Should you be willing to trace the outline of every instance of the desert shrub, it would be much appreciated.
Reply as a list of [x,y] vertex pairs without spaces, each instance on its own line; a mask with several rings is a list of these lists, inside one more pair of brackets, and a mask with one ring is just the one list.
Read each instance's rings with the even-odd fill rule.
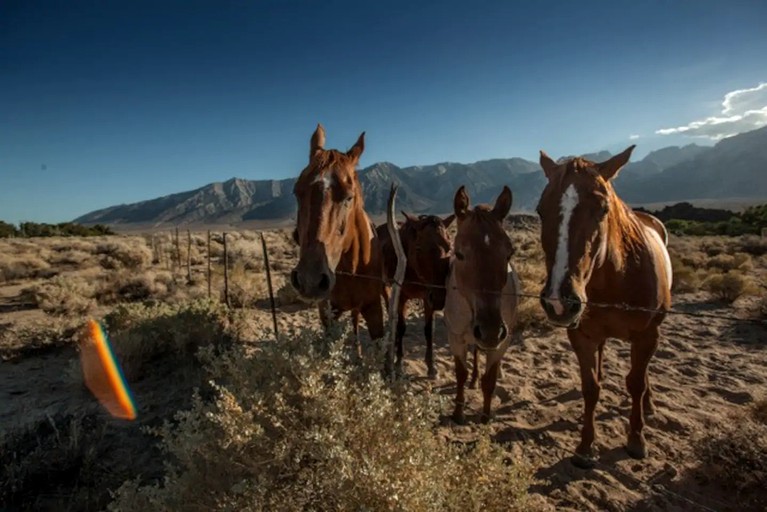
[[693,446],[701,463],[696,472],[701,479],[734,492],[731,496],[740,509],[763,510],[767,507],[767,400],[761,400],[751,407],[749,414],[728,418],[720,424],[711,425],[706,435],[698,438]]
[[143,239],[129,239],[127,240],[104,242],[97,245],[95,253],[102,256],[101,265],[107,269],[115,269],[124,268],[136,270],[148,267],[151,263],[153,257],[151,249],[144,244]]
[[132,302],[150,299],[161,299],[167,297],[175,287],[171,273],[166,271],[145,271],[141,273],[123,271],[113,274],[107,274],[101,281],[97,295],[98,301],[103,304],[111,304],[121,302]]
[[672,253],[671,258],[673,276],[672,287],[672,291],[678,293],[687,293],[696,291],[700,288],[701,280],[695,269],[685,264],[682,258],[681,258]]
[[767,238],[756,235],[743,235],[738,241],[738,250],[753,256],[761,256],[767,254]]
[[48,261],[53,265],[65,265],[77,267],[83,267],[86,263],[90,262],[93,257],[91,253],[78,250],[68,250],[60,252],[54,252]]
[[703,289],[709,292],[717,299],[727,303],[732,303],[743,295],[751,292],[752,288],[751,284],[747,278],[739,272],[732,271],[724,274],[717,274],[709,276],[703,283]]
[[126,375],[133,379],[141,373],[144,363],[164,355],[172,355],[181,359],[194,353],[199,346],[229,341],[236,336],[236,318],[220,303],[204,300],[197,300],[173,305],[161,303],[149,304],[141,303],[121,304],[105,317],[104,321],[112,341],[113,348],[124,369]]
[[69,315],[83,315],[91,311],[96,305],[94,298],[96,290],[94,285],[83,278],[72,276],[57,276],[33,288],[33,292],[36,303],[40,309],[49,314],[62,316]]
[[11,281],[15,280],[39,277],[49,277],[51,269],[50,264],[38,256],[34,256],[29,254],[23,255],[8,255],[0,254],[0,281]]
[[709,259],[706,265],[710,268],[718,268],[726,272],[734,269],[749,270],[753,268],[751,258],[748,254],[742,253],[736,253],[734,254],[719,254]]
[[701,244],[701,250],[706,253],[708,257],[713,257],[723,253],[726,251],[725,244],[723,240],[719,238],[712,238],[710,237],[703,240]]
[[0,359],[9,360],[27,353],[50,347],[67,345],[74,342],[77,332],[82,328],[82,320],[78,317],[56,317],[52,316],[36,320],[33,324],[21,323],[14,323],[6,329],[0,329]]
[[253,307],[257,301],[265,298],[269,295],[266,282],[266,277],[264,273],[248,269],[246,263],[242,261],[238,261],[229,272],[229,293],[230,303],[233,307],[242,308]]
[[202,510],[532,510],[525,493],[532,477],[529,468],[511,461],[512,457],[483,432],[474,447],[450,443],[434,431],[438,410],[435,395],[414,392],[404,381],[387,386],[378,372],[380,359],[370,357],[361,364],[352,364],[339,334],[330,337],[305,332],[260,345],[251,355],[236,347],[216,357],[205,357],[207,369],[217,378],[216,398],[211,404],[197,398],[191,410],[176,415],[177,425],[167,423],[156,430],[172,462],[162,484],[140,486],[138,481],[128,481],[118,490],[109,510],[183,510],[191,505]]

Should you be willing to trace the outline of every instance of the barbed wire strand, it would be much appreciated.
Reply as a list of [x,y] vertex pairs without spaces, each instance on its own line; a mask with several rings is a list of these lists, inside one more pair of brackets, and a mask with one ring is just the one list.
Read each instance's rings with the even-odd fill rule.
[[[682,311],[671,308],[666,310],[642,307],[623,303],[616,303],[612,304],[589,301],[575,301],[591,307],[607,309],[617,309],[628,311],[642,312],[656,314],[675,315],[700,318],[718,319],[733,322],[742,322],[753,323],[761,325],[767,325],[767,321],[754,318],[745,318],[729,315],[725,315],[713,313]],[[387,285],[394,284],[394,280],[386,279],[382,277],[360,274],[351,273],[343,271],[337,271],[334,273],[344,276],[377,281]],[[479,292],[504,296],[515,296],[519,298],[540,300],[540,295],[521,292],[512,293],[495,291],[473,290]],[[448,286],[406,280],[401,283],[396,283],[401,286],[406,285],[410,285],[433,289],[448,290]],[[452,289],[458,289],[456,286]]]

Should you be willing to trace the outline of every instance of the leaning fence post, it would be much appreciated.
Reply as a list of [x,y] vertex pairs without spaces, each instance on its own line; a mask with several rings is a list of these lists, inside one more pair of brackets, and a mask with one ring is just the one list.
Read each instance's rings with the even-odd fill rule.
[[191,248],[192,244],[191,233],[189,229],[187,231],[188,244],[187,245],[187,281],[190,285],[192,281],[191,270]]
[[400,294],[400,289],[405,275],[407,260],[400,238],[398,229],[395,222],[394,203],[398,187],[396,183],[392,183],[388,200],[387,215],[387,228],[397,256],[397,262],[389,305],[389,329],[386,362],[391,377],[393,380],[395,370],[394,359],[394,352],[397,321],[398,317],[397,312]]
[[275,301],[273,289],[267,247],[263,233],[262,231],[260,234],[264,259],[267,281],[268,290],[271,308],[275,338],[278,336],[278,328],[277,323]]
[[211,265],[211,232],[209,229],[207,232],[207,273],[208,297],[210,300],[211,294],[211,282],[212,278]]
[[229,295],[229,290],[228,267],[228,254],[226,232],[223,232],[223,246],[224,256],[223,254],[224,262],[224,292],[225,302],[227,307],[231,307]]
[[180,271],[181,263],[180,245],[179,240],[179,230],[177,225],[175,228],[175,236],[176,260],[177,270]]

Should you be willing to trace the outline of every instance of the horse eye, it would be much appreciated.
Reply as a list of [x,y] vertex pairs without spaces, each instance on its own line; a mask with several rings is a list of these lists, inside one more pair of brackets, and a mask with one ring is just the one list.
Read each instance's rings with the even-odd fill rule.
[[464,256],[461,252],[457,251],[455,251],[455,255],[458,260],[464,260]]

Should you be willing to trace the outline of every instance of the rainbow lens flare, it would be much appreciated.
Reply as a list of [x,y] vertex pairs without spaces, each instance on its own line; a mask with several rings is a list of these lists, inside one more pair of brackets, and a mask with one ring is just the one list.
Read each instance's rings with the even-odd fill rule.
[[81,338],[80,347],[81,364],[86,385],[98,400],[112,416],[133,421],[136,417],[136,411],[132,396],[125,380],[118,362],[114,356],[106,333],[102,326],[94,320],[90,319],[87,324],[86,335]]

